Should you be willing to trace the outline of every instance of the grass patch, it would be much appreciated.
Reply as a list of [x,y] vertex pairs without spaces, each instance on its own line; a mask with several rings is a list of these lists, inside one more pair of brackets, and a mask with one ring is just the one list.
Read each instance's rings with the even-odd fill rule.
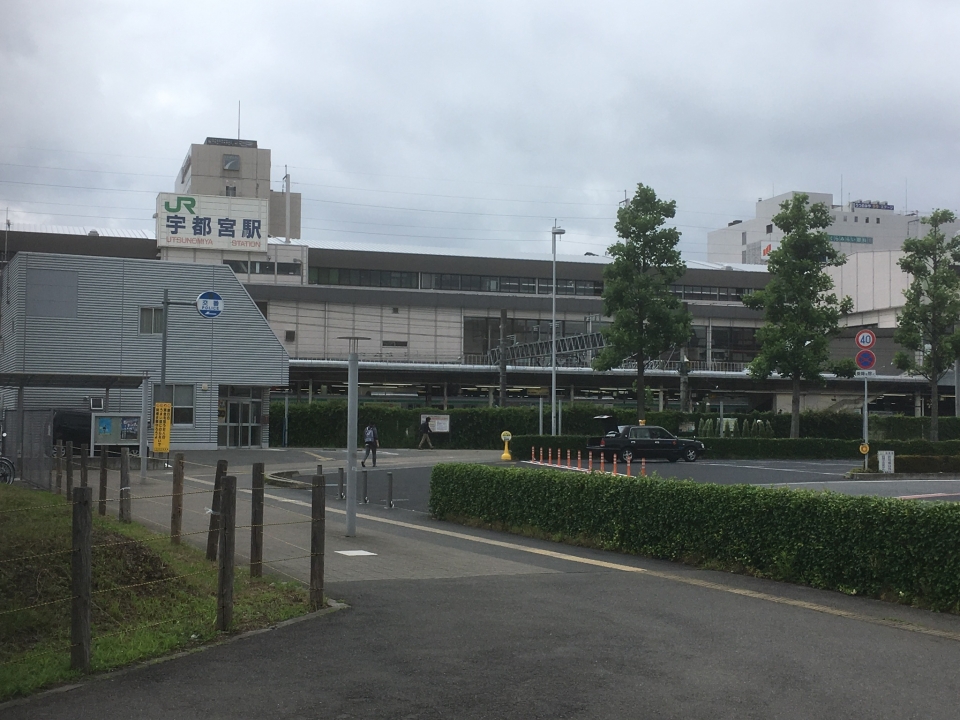
[[[172,546],[167,538],[135,524],[124,524],[94,514],[93,541],[92,670],[102,671],[208,643],[223,635],[215,630],[217,565],[207,561],[201,552],[187,545]],[[0,487],[0,702],[78,677],[69,667],[70,647],[71,507],[63,497],[15,487]],[[251,579],[246,569],[237,567],[234,594],[234,632],[238,632],[267,626],[309,612],[308,596],[301,584],[270,577]]]

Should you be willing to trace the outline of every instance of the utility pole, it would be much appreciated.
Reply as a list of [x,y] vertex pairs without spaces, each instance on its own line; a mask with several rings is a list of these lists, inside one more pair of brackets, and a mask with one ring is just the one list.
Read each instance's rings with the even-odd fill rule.
[[285,243],[289,244],[291,241],[291,230],[290,226],[291,220],[291,204],[290,181],[290,176],[285,165],[284,187],[285,201]]

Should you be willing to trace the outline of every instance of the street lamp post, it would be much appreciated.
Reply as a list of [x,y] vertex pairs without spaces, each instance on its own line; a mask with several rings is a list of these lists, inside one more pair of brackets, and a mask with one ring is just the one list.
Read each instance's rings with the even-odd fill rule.
[[557,394],[556,383],[556,287],[557,280],[556,267],[556,245],[558,236],[564,234],[565,230],[555,225],[552,229],[552,275],[551,298],[552,302],[551,323],[551,435],[556,436],[557,430],[556,395]]
[[348,416],[347,439],[347,462],[346,513],[346,537],[352,537],[356,535],[357,489],[357,471],[356,464],[357,442],[358,404],[358,346],[360,340],[367,340],[371,338],[356,336],[345,336],[337,339],[345,339],[349,341],[348,369]]

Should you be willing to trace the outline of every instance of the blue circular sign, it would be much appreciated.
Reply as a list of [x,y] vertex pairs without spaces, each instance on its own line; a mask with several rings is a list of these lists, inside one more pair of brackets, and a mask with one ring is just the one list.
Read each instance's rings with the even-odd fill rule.
[[196,305],[199,313],[206,318],[215,318],[220,315],[223,310],[223,299],[217,292],[209,291],[199,295],[196,301]]
[[873,368],[876,362],[876,355],[870,350],[865,349],[857,353],[855,361],[858,367],[863,370],[868,370]]

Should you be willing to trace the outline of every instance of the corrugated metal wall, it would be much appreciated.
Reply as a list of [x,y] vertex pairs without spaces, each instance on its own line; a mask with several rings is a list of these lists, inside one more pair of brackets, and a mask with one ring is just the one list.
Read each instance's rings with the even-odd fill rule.
[[[173,426],[172,443],[178,447],[216,447],[218,385],[225,384],[271,387],[288,383],[288,355],[232,270],[223,265],[202,265],[126,259],[19,253],[9,267],[10,303],[4,297],[0,313],[0,369],[7,371],[138,375],[149,371],[152,385],[160,382],[161,334],[139,334],[140,308],[161,306],[164,288],[169,290],[171,301],[192,302],[204,291],[217,291],[224,299],[224,312],[216,319],[203,318],[193,306],[171,306],[168,324],[167,384],[194,384],[195,410],[194,426]],[[71,270],[78,273],[77,318],[35,317],[24,313],[25,279],[27,270]],[[89,410],[88,396],[104,396],[103,391],[28,389],[25,396],[26,408],[55,407]],[[134,410],[140,407],[141,390],[111,391],[108,410]],[[16,390],[4,389],[0,394],[4,408],[16,408]]]

